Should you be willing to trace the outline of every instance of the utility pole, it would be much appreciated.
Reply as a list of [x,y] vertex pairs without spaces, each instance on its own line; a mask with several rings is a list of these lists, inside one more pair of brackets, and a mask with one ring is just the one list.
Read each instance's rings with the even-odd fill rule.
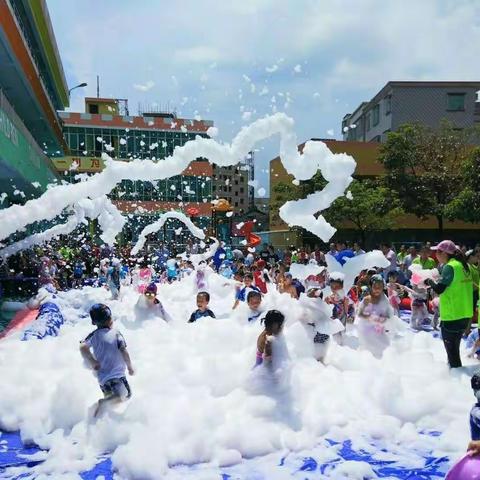
[[97,75],[97,98],[100,98],[99,91],[99,75]]

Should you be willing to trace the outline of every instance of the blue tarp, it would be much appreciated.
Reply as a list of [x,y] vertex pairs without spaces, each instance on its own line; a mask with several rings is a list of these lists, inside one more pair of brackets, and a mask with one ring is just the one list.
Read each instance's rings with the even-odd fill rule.
[[42,339],[48,336],[57,336],[59,331],[65,320],[58,306],[52,302],[46,302],[41,305],[36,320],[23,332],[22,340],[38,339]]
[[[305,480],[325,478],[325,476],[334,472],[336,468],[346,461],[355,461],[368,463],[376,474],[376,478],[412,480],[439,480],[444,478],[449,460],[446,456],[438,458],[429,455],[422,455],[424,465],[416,468],[402,466],[400,460],[379,460],[371,453],[361,450],[355,450],[350,439],[341,443],[329,439],[315,450],[319,452],[330,447],[339,447],[334,459],[323,463],[310,452],[307,457],[297,453],[291,453],[287,456],[278,455],[268,456],[272,462],[271,476],[267,477],[259,472],[252,462],[251,473],[239,473],[237,467],[210,469],[206,470],[198,465],[191,465],[191,475],[185,474],[185,478],[194,478],[195,472],[200,473],[211,472],[213,480],[269,480],[275,477],[274,471],[289,470],[292,478]],[[42,450],[35,446],[23,447],[18,431],[14,433],[1,433],[0,438],[0,478],[8,478],[12,480],[26,479],[31,480],[35,478],[34,473],[24,473],[17,476],[13,475],[12,467],[33,467],[42,461],[32,460],[28,457]],[[112,464],[110,459],[107,455],[99,458],[96,466],[92,470],[79,474],[83,480],[95,480],[102,475],[105,480],[114,480]],[[242,472],[249,470],[249,463],[255,460],[245,460],[242,466]],[[383,453],[387,452],[376,445],[375,450]],[[431,432],[424,435],[438,436],[439,432]],[[189,467],[182,466],[182,471]]]

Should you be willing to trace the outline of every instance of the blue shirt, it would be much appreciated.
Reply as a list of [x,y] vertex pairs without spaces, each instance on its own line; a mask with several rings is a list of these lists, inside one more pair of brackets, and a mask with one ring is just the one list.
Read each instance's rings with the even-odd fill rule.
[[209,309],[208,309],[204,311],[203,312],[197,309],[197,310],[193,312],[188,322],[188,323],[192,323],[197,321],[198,319],[206,317],[210,317],[215,318],[215,316],[213,312]]
[[345,249],[335,254],[335,258],[342,266],[346,263],[346,259],[355,257],[354,251],[349,249]]
[[480,402],[477,402],[472,408],[470,412],[470,424],[471,436],[471,440],[476,441],[480,440]]
[[239,290],[236,297],[237,300],[245,302],[247,299],[248,293],[251,291],[255,291],[260,292],[259,288],[253,285],[249,286],[251,287],[246,287],[246,286]]

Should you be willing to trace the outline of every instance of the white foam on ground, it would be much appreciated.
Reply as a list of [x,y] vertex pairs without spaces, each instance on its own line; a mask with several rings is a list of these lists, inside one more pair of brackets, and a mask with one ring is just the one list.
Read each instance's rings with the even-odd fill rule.
[[[420,465],[419,451],[432,450],[435,456],[459,457],[465,449],[468,439],[468,413],[473,402],[468,375],[448,370],[442,343],[427,333],[405,332],[403,337],[395,339],[379,361],[369,353],[332,344],[325,366],[312,358],[312,343],[298,319],[303,315],[299,302],[275,292],[267,296],[265,308],[280,308],[287,316],[285,337],[291,360],[282,388],[270,387],[262,393],[262,386],[252,376],[257,337],[262,329],[259,324],[247,324],[241,309],[231,312],[234,299],[234,286],[215,273],[209,276],[212,309],[219,318],[202,320],[195,324],[185,324],[195,307],[195,276],[159,288],[159,297],[174,320],[171,324],[136,318],[134,307],[139,295],[132,289],[123,289],[120,302],[110,301],[107,290],[90,288],[60,294],[57,300],[68,321],[58,337],[37,341],[20,342],[17,335],[0,342],[0,429],[21,430],[22,437],[50,449],[46,461],[35,468],[35,475],[49,474],[56,478],[91,468],[97,455],[112,452],[114,466],[124,479],[188,478],[171,469],[173,465],[205,462],[212,467],[238,464],[244,458],[259,457],[254,464],[268,473],[269,454],[289,451],[308,452],[326,437],[336,440],[352,439],[354,448],[373,449],[366,439],[380,440],[390,454],[397,455],[405,465]],[[79,343],[92,329],[89,318],[83,317],[94,302],[104,301],[111,306],[117,327],[123,332],[137,373],[129,379],[133,392],[133,398],[116,412],[105,415],[94,424],[87,425],[87,410],[101,396],[95,377],[84,365],[78,350]],[[367,464],[344,464],[342,472],[352,478],[368,473]],[[427,437],[418,433],[423,430],[444,432],[440,437]],[[326,458],[336,452],[335,447],[324,448]]]

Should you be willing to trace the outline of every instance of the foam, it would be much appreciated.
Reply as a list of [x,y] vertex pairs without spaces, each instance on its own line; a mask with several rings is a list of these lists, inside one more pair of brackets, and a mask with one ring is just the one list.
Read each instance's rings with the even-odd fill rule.
[[[33,468],[36,475],[49,474],[57,478],[62,474],[80,472],[94,463],[97,455],[112,452],[113,465],[123,479],[153,479],[169,474],[170,466],[203,462],[211,465],[234,464],[240,460],[286,450],[303,451],[314,447],[325,437],[337,440],[352,439],[355,449],[364,447],[366,438],[380,438],[387,450],[397,454],[408,464],[417,445],[425,449],[425,440],[420,431],[443,431],[442,437],[429,438],[429,447],[435,456],[460,457],[468,440],[468,412],[473,400],[467,375],[449,372],[442,343],[428,334],[407,332],[392,341],[380,361],[367,352],[332,344],[324,365],[314,360],[311,339],[299,321],[304,314],[302,303],[274,291],[266,296],[263,308],[280,308],[286,315],[285,338],[290,360],[279,368],[288,368],[288,375],[279,373],[283,388],[279,390],[254,388],[251,376],[255,357],[256,339],[262,328],[259,323],[248,324],[238,311],[232,312],[234,284],[209,271],[210,306],[218,318],[185,324],[195,307],[195,277],[191,275],[180,282],[159,286],[159,297],[172,317],[171,323],[136,317],[135,309],[138,295],[133,288],[123,288],[120,301],[111,301],[106,289],[86,287],[82,291],[59,292],[56,300],[66,320],[57,337],[40,341],[20,342],[17,334],[2,341],[0,351],[0,429],[21,430],[23,440],[32,440],[50,450],[45,463]],[[92,304],[100,301],[110,305],[118,328],[124,333],[137,374],[129,379],[133,392],[133,398],[118,411],[106,415],[93,424],[86,422],[88,408],[100,397],[100,391],[92,372],[83,367],[77,343],[93,329],[86,313]],[[367,465],[344,465],[343,473],[354,477],[367,472]]]

